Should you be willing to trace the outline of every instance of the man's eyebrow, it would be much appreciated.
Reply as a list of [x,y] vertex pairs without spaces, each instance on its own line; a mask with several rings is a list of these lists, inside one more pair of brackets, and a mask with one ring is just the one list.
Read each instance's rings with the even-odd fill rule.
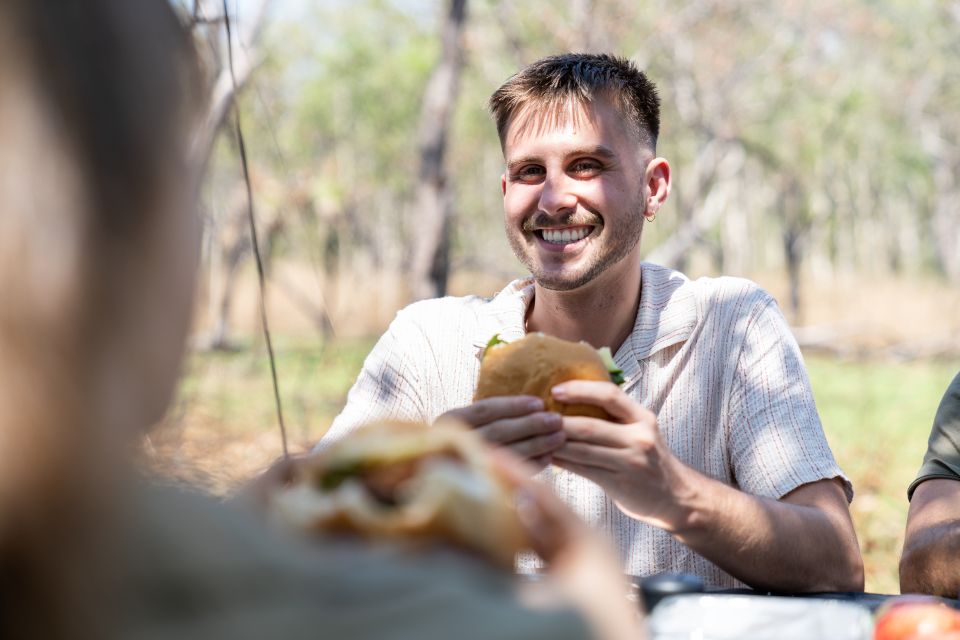
[[576,148],[568,152],[567,156],[597,156],[606,159],[613,159],[617,157],[614,151],[605,145],[596,145],[596,146]]
[[508,171],[514,171],[522,165],[541,162],[541,159],[537,156],[525,156],[509,160],[506,164]]
[[[594,156],[609,160],[617,158],[615,152],[605,145],[596,145],[594,146],[574,148],[566,152],[566,157],[587,156]],[[509,160],[506,164],[508,171],[512,171],[521,166],[526,164],[537,163],[542,163],[542,158],[539,156],[530,155]]]

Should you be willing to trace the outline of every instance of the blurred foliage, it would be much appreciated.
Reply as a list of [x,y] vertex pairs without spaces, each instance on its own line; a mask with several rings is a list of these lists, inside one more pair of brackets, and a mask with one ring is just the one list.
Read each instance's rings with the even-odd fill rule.
[[[470,6],[466,38],[467,60],[448,159],[455,208],[452,266],[508,277],[521,271],[502,239],[499,188],[502,160],[495,131],[483,107],[487,96],[521,65],[553,52],[582,49],[610,51],[633,58],[658,84],[663,101],[663,130],[659,152],[674,165],[674,195],[646,241],[649,254],[674,266],[706,265],[706,271],[748,274],[785,266],[805,276],[837,273],[935,273],[960,283],[960,64],[960,3],[953,1],[860,0],[718,1],[701,0],[630,2],[623,0],[514,3],[476,0]],[[267,207],[284,210],[284,198],[302,198],[303,224],[316,228],[286,249],[295,253],[336,251],[336,268],[403,272],[407,264],[418,155],[416,131],[424,85],[439,54],[438,27],[443,4],[402,0],[358,0],[318,5],[292,15],[277,11],[262,46],[265,62],[242,97],[255,172],[274,185]]]

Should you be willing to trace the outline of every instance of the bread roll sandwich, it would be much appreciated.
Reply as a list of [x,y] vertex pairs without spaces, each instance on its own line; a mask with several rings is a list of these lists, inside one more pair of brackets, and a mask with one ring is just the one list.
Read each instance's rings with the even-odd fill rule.
[[584,342],[573,342],[539,333],[529,333],[522,339],[507,343],[494,336],[487,345],[483,355],[477,388],[474,396],[475,400],[498,396],[529,395],[542,398],[547,411],[568,415],[587,416],[608,419],[608,414],[597,406],[585,404],[565,404],[557,402],[550,393],[553,386],[571,380],[591,380],[623,383],[622,371],[614,364],[608,348],[598,350]]
[[293,481],[272,497],[272,511],[279,520],[297,530],[312,532],[346,532],[374,539],[403,540],[418,544],[449,543],[480,554],[503,568],[512,568],[515,554],[526,545],[515,507],[513,493],[490,459],[490,450],[481,437],[458,423],[441,421],[430,427],[421,424],[382,422],[364,426],[330,447],[303,460],[296,469]]

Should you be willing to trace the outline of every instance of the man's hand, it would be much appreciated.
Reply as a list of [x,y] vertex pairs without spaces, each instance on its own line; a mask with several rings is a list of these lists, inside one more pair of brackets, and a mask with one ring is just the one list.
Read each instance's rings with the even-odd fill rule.
[[626,514],[672,533],[676,539],[755,589],[778,591],[858,591],[863,589],[863,565],[841,482],[836,479],[820,479],[802,485],[777,500],[746,493],[707,476],[682,463],[669,451],[658,429],[656,417],[610,383],[573,381],[554,387],[553,395],[558,401],[594,404],[603,408],[618,422],[565,416],[563,420],[568,442],[553,455],[553,463],[598,483]]
[[596,482],[628,515],[672,532],[682,517],[678,497],[684,490],[683,472],[687,470],[668,449],[658,429],[656,416],[632,400],[616,385],[604,382],[572,381],[554,387],[554,398],[564,403],[588,403],[604,408],[616,422],[586,417],[564,416],[563,427],[568,442],[552,456],[554,464]]
[[296,456],[282,457],[276,460],[265,470],[242,485],[231,495],[231,500],[260,512],[265,512],[269,505],[272,497],[275,492],[291,483],[296,473],[297,467],[305,457],[301,454]]
[[529,396],[490,397],[447,412],[437,420],[452,418],[468,424],[490,442],[507,447],[517,456],[529,460],[541,469],[551,462],[551,456],[566,442],[560,415],[544,411],[544,404],[540,398]]

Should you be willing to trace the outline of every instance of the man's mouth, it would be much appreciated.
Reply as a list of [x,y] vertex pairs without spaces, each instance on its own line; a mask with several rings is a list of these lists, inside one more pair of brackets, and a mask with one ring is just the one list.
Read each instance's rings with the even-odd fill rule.
[[551,228],[539,229],[535,231],[535,234],[548,243],[556,245],[563,245],[575,243],[585,238],[591,234],[595,226],[585,226],[569,227],[561,229]]

